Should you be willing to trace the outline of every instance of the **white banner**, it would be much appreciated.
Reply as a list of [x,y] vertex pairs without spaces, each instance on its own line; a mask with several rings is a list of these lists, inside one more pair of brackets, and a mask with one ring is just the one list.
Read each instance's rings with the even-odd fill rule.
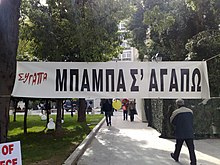
[[17,97],[48,98],[130,98],[158,98],[165,99],[188,98],[193,99],[206,98],[210,98],[209,86],[206,62],[204,61],[183,61],[179,62],[93,62],[89,63],[85,62],[17,62],[17,68],[16,79],[12,96]]
[[22,165],[21,152],[21,150],[20,141],[18,141],[14,142],[4,143],[0,144],[0,165]]

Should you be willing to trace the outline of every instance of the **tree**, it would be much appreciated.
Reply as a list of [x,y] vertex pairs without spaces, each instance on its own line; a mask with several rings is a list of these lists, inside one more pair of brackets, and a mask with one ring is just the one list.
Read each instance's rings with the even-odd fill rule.
[[57,101],[56,105],[57,103],[57,110],[56,125],[56,130],[59,130],[57,132],[61,131],[62,126],[61,125],[62,118],[60,117],[62,116],[61,112],[62,106],[61,108],[62,104],[62,99],[57,99],[56,103]]
[[[208,60],[207,62],[209,77],[210,86],[210,90],[211,96],[216,96],[218,97],[220,93],[220,89],[219,85],[220,77],[215,75],[220,75],[220,59],[219,61],[220,47],[220,2],[215,0],[202,0],[204,1],[189,0],[188,3],[189,5],[196,14],[195,15],[197,19],[195,22],[196,22],[196,26],[197,34],[188,40],[186,47],[189,53],[187,55],[187,60]],[[211,58],[214,57],[216,58]]]
[[[130,12],[126,9],[130,7],[130,2],[123,1],[116,1],[112,0],[108,1],[104,0],[96,0],[92,1],[86,0],[78,1],[80,0],[73,1],[69,0],[65,1],[61,0],[48,0],[46,5],[40,4],[39,0],[24,0],[23,2],[21,11],[22,15],[20,24],[21,28],[20,39],[22,41],[19,47],[19,55],[22,59],[44,61],[59,61],[82,62],[91,62],[108,61],[117,56],[121,50],[120,44],[121,42],[118,31],[118,22],[123,19],[128,15],[123,15]],[[81,106],[79,107],[80,115],[85,115],[85,107]],[[79,105],[84,105],[85,99],[80,99]],[[85,121],[85,116],[80,116],[78,121]]]
[[80,98],[79,101],[79,105],[78,116],[78,120],[76,121],[81,122],[85,122],[86,120],[86,114],[85,116],[86,112],[86,107],[87,109],[86,104],[86,100],[84,98]]
[[112,1],[108,2],[104,1],[85,1],[87,0],[79,1],[63,1],[59,0],[53,1],[48,1],[46,6],[40,4],[38,0],[31,1],[27,0],[23,2],[23,6],[27,6],[28,10],[22,8],[21,30],[20,39],[27,44],[20,45],[19,54],[23,54],[23,56],[35,56],[37,59],[45,61],[68,61],[79,62],[106,61],[110,60],[115,56],[119,54],[120,50],[120,42],[117,26],[120,18],[118,13],[121,8],[118,2]]
[[[207,62],[209,77],[210,86],[211,92],[210,90],[211,96],[219,96],[220,92],[219,82],[220,80],[220,76],[216,76],[216,75],[220,75],[220,57],[219,59],[220,53],[220,31],[218,30],[206,30],[208,31],[203,31],[192,37],[186,45],[186,49],[189,51],[188,56],[187,54],[189,60],[201,61],[202,60],[208,60]],[[214,58],[212,60],[212,57],[216,57]]]
[[1,112],[0,119],[0,143],[2,142],[6,142],[7,140],[8,118],[9,120],[9,106],[11,93],[13,89],[14,79],[15,79],[16,67],[16,55],[18,43],[18,28],[19,10],[20,2],[19,0],[13,1],[15,0],[1,0],[0,3],[0,114]]
[[128,29],[132,32],[131,35],[132,38],[131,45],[137,48],[138,49],[139,57],[140,60],[143,61],[144,57],[147,53],[147,48],[145,44],[146,37],[146,32],[148,27],[143,23],[144,15],[144,8],[141,3],[136,3],[136,11],[131,18],[130,23],[128,23]]
[[[219,96],[220,90],[219,83],[220,77],[215,75],[220,75],[220,61],[218,57],[220,41],[219,38],[220,12],[220,2],[217,0],[166,0],[146,0],[141,4],[140,2],[140,7],[138,6],[137,10],[130,22],[130,30],[132,30],[133,38],[132,38],[134,45],[138,48],[139,52],[144,52],[141,50],[146,50],[145,52],[149,59],[157,53],[163,53],[163,60],[174,60],[178,61],[189,60],[200,60],[212,59],[207,62],[211,93],[211,96]],[[170,105],[169,100],[164,100],[164,110],[163,108],[164,119],[167,119],[167,105]],[[162,134],[165,136],[170,134],[168,127],[166,122],[164,122]],[[142,59],[143,54],[140,54]]]
[[[157,53],[161,53],[165,56],[163,60],[174,60],[179,61],[187,59],[196,60],[200,60],[207,59],[220,53],[218,48],[219,42],[218,35],[220,20],[220,5],[219,1],[213,0],[204,0],[200,1],[196,0],[170,0],[166,1],[162,0],[157,1],[151,0],[145,0],[143,3],[138,5],[136,12],[131,20],[129,27],[133,35],[133,43],[139,51],[141,60],[143,58],[143,54],[147,55],[149,59]],[[218,96],[219,90],[216,91],[218,84],[218,79],[215,78],[210,74],[211,92],[216,96]],[[217,74],[217,67],[211,69],[209,66],[209,73],[211,73]],[[217,62],[216,66],[218,66]]]

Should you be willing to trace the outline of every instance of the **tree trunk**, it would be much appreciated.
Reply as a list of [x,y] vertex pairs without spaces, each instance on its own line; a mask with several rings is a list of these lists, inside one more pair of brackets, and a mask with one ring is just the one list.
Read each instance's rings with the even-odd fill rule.
[[144,99],[144,102],[145,112],[148,124],[149,127],[153,127],[153,123],[152,110],[151,103],[151,99]]
[[61,116],[61,120],[65,121],[64,120],[64,111],[65,111],[63,107],[63,103],[64,104],[62,99],[61,106],[62,104],[61,109],[61,114],[62,112]]
[[85,122],[86,120],[86,103],[84,98],[80,98],[79,100],[79,104],[78,117],[78,122]]
[[25,99],[25,107],[24,120],[24,134],[27,134],[27,120],[28,108],[29,100],[27,99]]
[[0,143],[5,142],[7,141],[7,137],[9,113],[10,96],[13,89],[14,82],[16,71],[16,56],[18,44],[18,29],[19,21],[18,23],[19,15],[20,0],[0,0]]
[[48,99],[46,99],[46,101],[45,106],[44,106],[46,111],[47,121],[46,128],[48,123],[49,123],[50,113],[50,109]]
[[14,116],[13,121],[16,122],[16,111],[17,113],[18,100],[17,99],[13,99],[13,103],[14,107],[13,116]]
[[57,110],[56,125],[56,132],[58,132],[62,130],[61,120],[62,116],[61,118],[62,112],[61,113],[62,106],[61,108],[62,104],[62,99],[58,99],[57,102]]
[[1,107],[0,111],[1,110],[0,114],[1,112],[0,117],[0,143],[6,142],[7,140],[7,132],[8,128],[9,114],[9,106],[10,98],[2,98],[1,96],[0,101],[0,109]]

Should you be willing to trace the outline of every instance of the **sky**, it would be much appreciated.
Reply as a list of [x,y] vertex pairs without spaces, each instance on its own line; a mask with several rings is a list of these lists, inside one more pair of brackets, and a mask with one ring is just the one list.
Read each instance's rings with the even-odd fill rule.
[[[46,0],[40,0],[41,5],[42,4],[46,4]],[[0,0],[0,1],[1,1],[2,0]]]

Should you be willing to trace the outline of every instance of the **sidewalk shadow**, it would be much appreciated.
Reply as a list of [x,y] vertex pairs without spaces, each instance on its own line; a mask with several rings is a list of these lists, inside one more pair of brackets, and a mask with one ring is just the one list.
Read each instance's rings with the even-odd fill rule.
[[[183,148],[184,152],[181,153],[180,158],[180,162],[176,162],[170,157],[170,153],[173,152],[175,145],[175,141],[164,139],[159,138],[159,133],[152,128],[148,127],[146,123],[142,123],[138,121],[133,122],[127,121],[123,121],[121,115],[115,114],[113,120],[111,127],[103,126],[93,140],[91,144],[84,154],[78,162],[78,165],[189,165],[189,159],[188,152],[184,146]],[[218,161],[215,163],[213,157],[208,157],[212,159],[205,159],[198,156],[198,165],[219,165]]]
[[[108,129],[107,127],[101,130],[97,136],[94,139],[91,145],[78,163],[78,165],[179,165],[177,164],[184,165],[188,165],[188,162],[184,160],[183,163],[177,163],[173,161],[170,157],[170,152],[161,150],[155,149],[151,147],[147,147],[148,143],[144,140],[137,141],[137,140],[128,137],[120,134],[120,130],[113,126]],[[186,158],[187,160],[187,155]]]

